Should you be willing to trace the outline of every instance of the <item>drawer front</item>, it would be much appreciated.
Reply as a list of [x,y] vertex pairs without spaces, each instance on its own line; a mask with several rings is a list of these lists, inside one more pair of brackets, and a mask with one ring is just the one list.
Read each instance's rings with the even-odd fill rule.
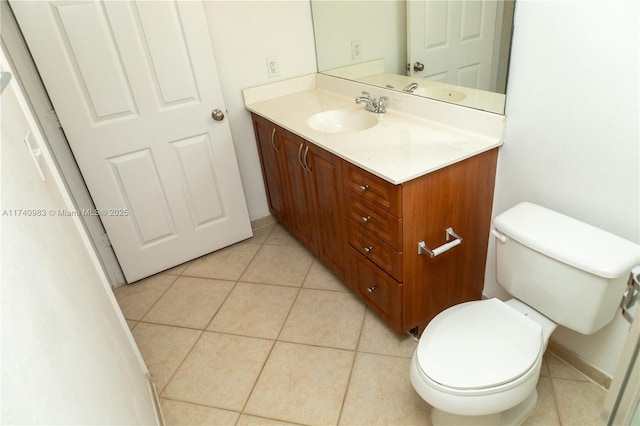
[[401,283],[403,279],[402,272],[402,254],[358,225],[349,219],[348,224],[348,238],[349,244],[363,255],[375,263]]
[[381,240],[390,245],[398,251],[402,251],[402,220],[390,214],[384,210],[364,200],[360,197],[355,195],[352,191],[345,191],[345,204],[347,217],[368,231],[375,235]]
[[343,174],[344,186],[356,193],[368,201],[397,217],[402,217],[402,189],[401,185],[395,185],[380,178],[350,163],[343,161]]
[[404,319],[402,306],[403,294],[403,286],[377,267],[353,248],[349,248],[349,261],[351,265],[352,283],[357,293],[380,315],[392,326],[399,332],[403,332]]

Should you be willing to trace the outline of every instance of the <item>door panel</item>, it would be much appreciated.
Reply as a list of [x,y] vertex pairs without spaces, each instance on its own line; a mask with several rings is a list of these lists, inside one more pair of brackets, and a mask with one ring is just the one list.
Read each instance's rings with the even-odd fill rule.
[[212,121],[211,112],[214,108],[225,110],[202,2],[159,2],[43,1],[33,2],[11,1],[12,7],[52,100],[87,185],[103,222],[127,280],[131,282],[252,236],[228,121]]
[[86,4],[53,5],[55,32],[62,36],[68,56],[69,65],[75,69],[75,74],[78,78],[78,90],[81,91],[87,112],[91,114],[92,119],[94,125],[105,120],[127,116],[137,115],[132,94],[127,84],[124,68],[118,53],[115,41],[109,31],[107,20],[103,9],[99,3],[84,3]]
[[151,152],[147,149],[142,151],[127,154],[111,159],[112,169],[121,193],[130,208],[127,212],[138,236],[140,245],[143,246],[175,235],[175,226],[171,216],[167,200],[159,176],[159,172],[154,164]]
[[146,49],[152,68],[152,73],[162,105],[166,107],[180,103],[195,101],[199,100],[198,92],[193,70],[177,7],[173,2],[141,2],[136,5],[143,32],[147,40]]
[[220,192],[217,186],[218,179],[216,175],[215,162],[208,135],[201,135],[173,143],[175,153],[182,185],[191,216],[194,230],[224,216],[223,207],[220,202]]

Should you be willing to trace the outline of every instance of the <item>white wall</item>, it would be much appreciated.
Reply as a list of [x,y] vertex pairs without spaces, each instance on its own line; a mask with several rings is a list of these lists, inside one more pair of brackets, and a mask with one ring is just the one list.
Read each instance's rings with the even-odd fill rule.
[[[311,17],[310,2],[301,0],[279,1],[210,1],[205,1],[205,8],[224,96],[242,180],[251,220],[262,218],[269,214],[256,144],[249,112],[245,109],[241,92],[244,88],[316,72],[315,50]],[[278,57],[280,77],[268,78],[266,57]]]
[[[0,177],[2,181],[0,227],[0,325],[0,421],[3,425],[24,424],[158,424],[146,375],[148,371],[121,312],[85,231],[78,217],[63,214],[77,212],[20,88],[14,71],[14,77],[0,97],[0,149]],[[10,71],[4,53],[0,51],[0,68]],[[32,158],[24,140],[28,140],[30,148],[40,152]]]
[[[494,215],[524,200],[529,200],[596,226],[640,244],[639,48],[638,41],[639,13],[637,1],[602,1],[518,1],[507,92],[507,125],[505,143],[500,153],[494,207]],[[585,361],[609,375],[613,375],[628,326],[618,313],[616,320],[605,329],[591,336],[583,336],[562,328],[555,332],[552,339],[572,350]],[[495,260],[493,242],[489,246],[485,294],[503,297],[508,296],[495,282]]]

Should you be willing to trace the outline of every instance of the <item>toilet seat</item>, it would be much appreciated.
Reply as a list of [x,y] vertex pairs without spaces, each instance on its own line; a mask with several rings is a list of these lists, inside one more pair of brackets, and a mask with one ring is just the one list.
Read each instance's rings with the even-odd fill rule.
[[446,310],[435,317],[423,333],[416,351],[417,363],[425,379],[441,392],[469,396],[500,392],[519,385],[526,379],[530,372],[538,367],[545,345],[541,325],[498,299],[488,299],[460,304]]

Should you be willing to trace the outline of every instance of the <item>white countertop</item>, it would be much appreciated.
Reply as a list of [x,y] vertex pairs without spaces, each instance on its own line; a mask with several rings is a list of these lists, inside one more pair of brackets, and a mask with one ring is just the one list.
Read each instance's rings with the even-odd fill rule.
[[[353,97],[342,96],[336,92],[315,87],[315,79],[309,86],[299,85],[292,93],[266,100],[269,96],[254,96],[245,89],[246,108],[251,111],[352,163],[394,184],[399,184],[502,145],[502,134],[489,135],[462,129],[451,125],[422,118],[394,109],[394,103],[400,105],[404,102],[397,96],[390,97],[386,113],[377,115],[379,123],[363,131],[339,133],[323,133],[308,126],[307,119],[318,112],[340,109],[362,110],[365,106],[355,104],[355,97],[361,92],[355,91]],[[287,83],[279,82],[276,92],[282,94],[282,86]],[[266,86],[260,86],[263,93]]]

